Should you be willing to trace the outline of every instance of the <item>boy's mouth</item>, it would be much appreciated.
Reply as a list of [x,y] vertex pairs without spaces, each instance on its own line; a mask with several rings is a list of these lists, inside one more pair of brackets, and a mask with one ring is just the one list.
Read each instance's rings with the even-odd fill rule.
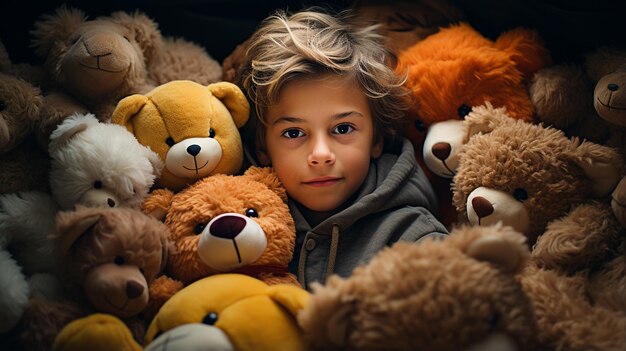
[[315,187],[322,187],[334,185],[342,179],[344,179],[340,177],[318,177],[320,178],[315,178],[304,181],[303,184]]

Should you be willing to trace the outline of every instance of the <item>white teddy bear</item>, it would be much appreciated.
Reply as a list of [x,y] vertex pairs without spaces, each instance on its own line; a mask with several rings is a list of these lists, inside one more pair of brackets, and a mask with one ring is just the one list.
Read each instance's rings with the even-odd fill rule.
[[56,214],[62,210],[71,210],[77,203],[88,206],[139,207],[162,170],[163,165],[158,155],[138,142],[134,135],[120,125],[100,123],[93,114],[76,114],[64,120],[51,135],[49,146],[51,161],[50,182],[51,194],[34,191],[0,195],[0,284],[3,288],[0,292],[0,334],[15,327],[23,314],[25,306],[31,297],[43,297],[54,298],[61,292],[55,276],[57,268],[55,250],[48,236],[54,231]]

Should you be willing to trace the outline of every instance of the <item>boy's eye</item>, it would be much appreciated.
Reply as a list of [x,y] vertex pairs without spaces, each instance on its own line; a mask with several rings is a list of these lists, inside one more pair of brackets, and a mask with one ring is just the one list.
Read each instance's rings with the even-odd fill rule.
[[304,136],[304,133],[301,131],[297,129],[288,129],[282,133],[282,136],[287,137],[285,138],[291,139],[300,137]]
[[338,134],[347,134],[352,132],[353,130],[354,132],[354,127],[348,124],[340,124],[333,129],[333,133]]

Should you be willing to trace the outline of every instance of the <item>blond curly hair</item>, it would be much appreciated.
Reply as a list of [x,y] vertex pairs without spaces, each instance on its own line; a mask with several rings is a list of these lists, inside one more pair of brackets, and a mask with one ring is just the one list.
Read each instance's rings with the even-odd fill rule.
[[393,141],[403,121],[404,112],[407,107],[407,91],[403,84],[406,78],[395,75],[396,57],[383,45],[384,39],[377,31],[377,25],[362,23],[348,10],[332,15],[316,8],[290,14],[280,9],[264,20],[249,41],[246,55],[247,59],[240,76],[239,80],[255,107],[256,116],[261,123],[256,126],[257,141],[264,145],[264,130],[267,107],[277,103],[281,90],[286,84],[295,80],[316,77],[326,74],[335,74],[354,79],[367,97],[374,121],[375,138],[386,143]]

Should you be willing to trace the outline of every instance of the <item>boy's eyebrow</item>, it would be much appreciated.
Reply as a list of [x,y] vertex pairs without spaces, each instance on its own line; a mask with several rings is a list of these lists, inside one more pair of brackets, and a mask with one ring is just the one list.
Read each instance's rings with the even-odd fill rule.
[[[299,117],[286,116],[282,116],[278,118],[271,124],[275,125],[281,123],[299,123],[304,122],[304,119],[298,118]],[[335,120],[344,118],[354,114],[358,116],[363,117],[363,116],[360,112],[356,111],[346,111],[348,112],[344,112],[331,116],[331,119]]]

